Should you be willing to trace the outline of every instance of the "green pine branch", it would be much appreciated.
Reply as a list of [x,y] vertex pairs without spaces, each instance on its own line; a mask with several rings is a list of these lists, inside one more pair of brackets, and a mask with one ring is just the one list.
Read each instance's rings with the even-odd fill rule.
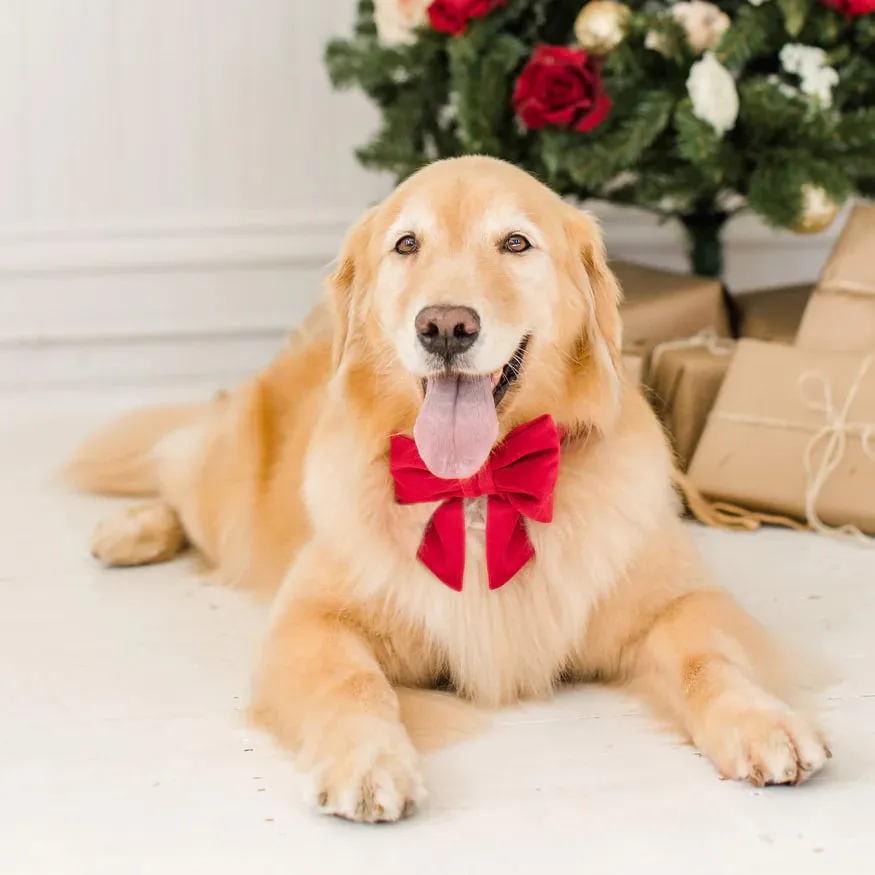
[[553,166],[559,161],[565,162],[570,178],[586,190],[598,189],[622,171],[631,169],[669,124],[675,101],[673,95],[667,91],[654,91],[640,96],[634,115],[626,119],[612,131],[596,138],[570,131],[560,138],[547,134],[548,150],[554,150],[551,155]]
[[[626,36],[601,62],[601,74],[614,106],[605,122],[586,133],[551,126],[538,131],[526,130],[511,107],[518,74],[538,44],[575,46],[573,26],[584,0],[508,0],[468,26],[460,38],[435,32],[426,24],[416,34],[414,44],[392,47],[380,43],[374,20],[373,0],[359,0],[357,20],[348,39],[335,39],[326,48],[325,63],[335,88],[359,88],[381,111],[381,127],[357,153],[366,166],[404,178],[433,159],[475,152],[495,155],[518,163],[564,195],[605,197],[618,203],[637,204],[662,216],[715,213],[727,188],[748,196],[750,208],[778,227],[794,227],[799,219],[805,185],[820,186],[838,202],[853,192],[872,193],[875,179],[875,14],[850,18],[816,0],[774,0],[755,7],[747,0],[716,0],[733,22],[714,51],[737,80],[741,109],[734,128],[722,136],[694,113],[686,88],[691,66],[697,59],[680,24],[669,13],[668,0],[626,0],[631,11]],[[822,47],[840,77],[828,107],[799,92],[798,78],[781,70],[779,51],[789,41]],[[645,45],[652,31],[660,36],[659,51]]]
[[740,69],[752,59],[768,51],[773,44],[781,40],[780,12],[776,11],[770,2],[758,7],[750,5],[742,5],[735,14],[730,27],[725,33],[715,52],[721,63],[731,69]]
[[803,29],[810,11],[813,5],[814,0],[776,0],[778,6],[784,19],[784,25],[788,35],[792,38],[799,36]]
[[491,38],[472,27],[469,33],[452,41],[448,51],[452,90],[456,98],[458,136],[465,152],[501,155],[508,158],[508,147],[514,140],[509,127],[515,122],[507,110],[512,98],[516,75],[529,54],[529,48],[512,34],[501,34]]

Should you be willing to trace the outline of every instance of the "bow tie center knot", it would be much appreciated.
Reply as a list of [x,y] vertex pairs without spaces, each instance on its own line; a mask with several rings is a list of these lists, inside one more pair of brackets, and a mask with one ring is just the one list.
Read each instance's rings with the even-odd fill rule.
[[474,498],[496,494],[496,489],[491,465],[488,460],[480,470],[471,477],[460,482],[461,489],[465,498]]

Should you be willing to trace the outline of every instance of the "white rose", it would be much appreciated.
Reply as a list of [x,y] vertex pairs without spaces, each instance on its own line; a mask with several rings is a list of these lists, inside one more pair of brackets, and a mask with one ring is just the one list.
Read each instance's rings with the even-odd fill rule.
[[802,79],[800,85],[802,92],[811,97],[815,97],[824,108],[831,108],[833,101],[832,90],[839,81],[839,76],[836,70],[830,67],[824,67]]
[[715,48],[731,23],[728,15],[715,5],[704,0],[680,0],[669,9],[672,15],[684,29],[690,46],[697,55],[707,50]]
[[645,48],[658,52],[663,55],[667,55],[665,35],[651,30],[646,35],[644,43]]
[[809,97],[814,98],[825,108],[832,107],[832,90],[839,81],[839,75],[835,69],[827,65],[828,58],[824,50],[818,47],[792,43],[784,46],[781,50],[779,56],[782,67],[788,73],[796,75],[800,78],[800,90]]
[[[697,55],[716,46],[731,23],[729,16],[715,5],[704,0],[681,0],[670,7],[669,14],[683,27],[688,42],[693,51]],[[645,47],[664,55],[667,53],[664,35],[650,30],[645,38]]]
[[692,65],[687,81],[687,89],[692,101],[694,115],[710,124],[721,136],[734,127],[739,111],[739,97],[732,74],[719,62],[713,52],[709,51],[698,61]]
[[780,61],[785,71],[801,75],[825,66],[827,58],[825,51],[821,48],[813,46],[808,46],[800,44],[789,43],[784,45],[779,54]]
[[382,44],[388,46],[404,45],[413,43],[415,39],[413,31],[427,22],[427,8],[433,0],[374,0],[374,19],[379,39]]

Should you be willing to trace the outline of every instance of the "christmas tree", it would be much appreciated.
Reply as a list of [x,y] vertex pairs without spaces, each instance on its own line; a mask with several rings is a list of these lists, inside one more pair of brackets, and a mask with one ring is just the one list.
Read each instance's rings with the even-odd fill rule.
[[336,88],[360,87],[382,110],[381,129],[357,154],[364,166],[391,172],[399,181],[432,160],[472,153],[497,155],[531,172],[561,194],[584,201],[590,197],[642,208],[682,222],[689,233],[691,268],[700,274],[719,275],[722,269],[721,233],[728,218],[748,208],[774,226],[807,232],[823,230],[849,196],[875,194],[875,0],[728,0],[719,3],[592,0],[581,7],[580,0],[360,0],[354,35],[330,44],[325,58]]

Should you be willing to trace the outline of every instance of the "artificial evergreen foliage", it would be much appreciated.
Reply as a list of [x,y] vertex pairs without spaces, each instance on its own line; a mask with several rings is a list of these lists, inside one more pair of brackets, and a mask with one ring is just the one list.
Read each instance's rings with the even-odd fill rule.
[[[459,36],[439,31],[424,19],[404,44],[386,44],[375,25],[373,0],[360,0],[354,34],[329,44],[325,60],[337,88],[361,88],[382,110],[381,127],[357,153],[363,165],[404,178],[434,159],[477,153],[502,157],[530,171],[561,194],[583,200],[594,198],[636,206],[682,221],[690,233],[693,268],[712,273],[721,271],[719,236],[725,220],[742,209],[751,209],[777,228],[798,228],[804,218],[806,189],[816,188],[837,205],[853,194],[875,195],[875,13],[849,15],[820,0],[765,0],[756,6],[745,0],[723,0],[715,4],[732,22],[712,48],[715,59],[732,74],[738,97],[738,113],[733,126],[723,132],[698,111],[688,81],[694,64],[703,60],[681,23],[662,0],[630,0],[621,42],[594,62],[613,106],[604,121],[586,132],[557,124],[527,130],[513,106],[516,82],[538,45],[576,46],[574,24],[583,7],[579,0],[483,0],[492,7],[481,17],[471,18]],[[805,93],[804,84],[782,64],[781,50],[790,43],[822,48],[837,76],[828,99]]]

